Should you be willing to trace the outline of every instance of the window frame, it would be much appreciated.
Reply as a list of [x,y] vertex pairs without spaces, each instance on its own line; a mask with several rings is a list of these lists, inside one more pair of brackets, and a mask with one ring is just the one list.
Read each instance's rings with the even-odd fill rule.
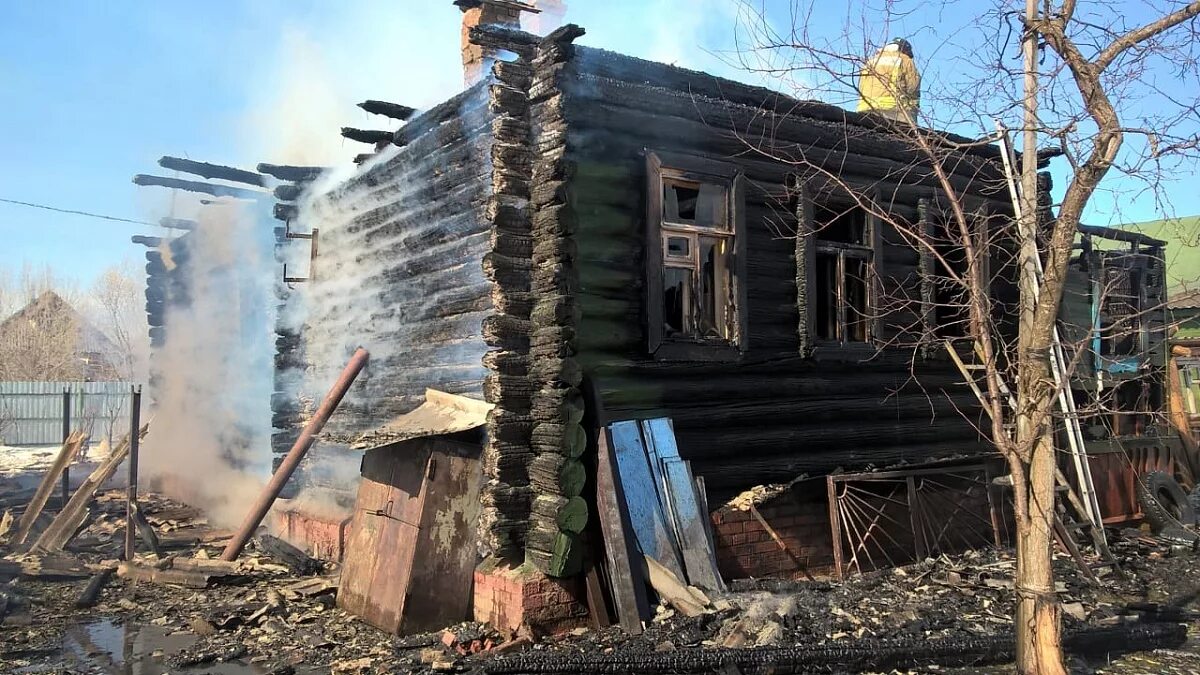
[[[644,301],[648,352],[657,360],[738,361],[748,347],[747,313],[745,209],[744,205],[745,177],[736,165],[698,156],[646,149],[645,154],[646,166],[645,289]],[[699,238],[704,235],[727,239],[732,241],[728,255],[729,295],[731,299],[727,310],[735,313],[732,321],[727,321],[733,330],[728,339],[697,339],[665,335],[664,327],[664,271],[671,267],[683,267],[697,271],[700,264]],[[663,206],[664,179],[721,185],[725,188],[727,215],[724,229],[666,222]],[[689,238],[689,260],[686,266],[681,262],[673,266],[666,256],[666,239],[670,234]]]
[[[863,238],[868,244],[856,244],[818,240],[815,213],[817,206],[851,207],[860,208],[851,197],[827,194],[818,199],[809,183],[801,183],[797,188],[796,270],[799,352],[803,356],[814,356],[824,352],[835,352],[843,354],[874,353],[880,343],[882,323],[879,313],[881,286],[878,272],[881,252],[882,222],[878,216],[863,208],[866,231]],[[864,282],[867,302],[866,337],[864,341],[845,340],[847,306],[844,301],[845,287],[845,262],[847,257],[866,260],[866,278]],[[837,254],[838,283],[834,297],[838,319],[836,330],[837,339],[820,338],[817,334],[817,256]],[[872,203],[880,203],[879,192],[876,188],[871,197]]]

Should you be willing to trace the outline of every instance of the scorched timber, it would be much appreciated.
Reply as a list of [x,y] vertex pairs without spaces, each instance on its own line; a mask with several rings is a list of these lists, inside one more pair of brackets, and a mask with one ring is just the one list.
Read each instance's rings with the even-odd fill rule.
[[156,186],[174,189],[181,189],[186,191],[207,194],[218,197],[229,197],[243,199],[255,200],[265,197],[268,193],[204,182],[183,180],[157,176],[138,174],[133,177],[133,182],[138,185],[145,186]]
[[266,178],[258,173],[232,167],[168,156],[163,156],[157,163],[163,168],[201,176],[208,179],[216,179],[247,184],[259,187],[267,187]]
[[[890,672],[924,668],[936,664],[947,666],[972,666],[1012,662],[1015,642],[1011,634],[962,638],[916,638],[847,640],[819,646],[775,647],[739,649],[691,647],[665,653],[628,654],[620,651],[609,654],[550,652],[530,652],[525,655],[487,661],[482,669],[489,675],[571,673],[580,674],[661,673],[665,674],[733,672],[752,673]],[[1186,627],[1182,624],[1156,623],[1114,628],[1094,628],[1067,633],[1063,640],[1064,649],[1071,654],[1097,656],[1160,648],[1175,648],[1186,642]]]
[[349,127],[341,127],[341,135],[345,138],[358,142],[373,144],[387,143],[391,143],[394,137],[394,132],[382,130],[366,130]]
[[368,100],[358,104],[358,107],[369,113],[382,115],[402,121],[408,120],[416,112],[415,108],[388,102],[376,100]]
[[317,179],[328,168],[324,167],[280,165],[261,163],[255,167],[259,172],[267,174],[284,181],[295,182],[311,182]]

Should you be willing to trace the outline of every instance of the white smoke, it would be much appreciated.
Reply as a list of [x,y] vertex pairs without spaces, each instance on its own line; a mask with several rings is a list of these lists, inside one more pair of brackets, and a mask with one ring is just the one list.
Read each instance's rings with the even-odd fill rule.
[[155,353],[153,368],[157,376],[152,382],[153,418],[141,460],[143,474],[169,494],[205,509],[214,523],[232,525],[239,521],[270,470],[270,414],[273,306],[273,264],[269,228],[264,236],[260,208],[256,204],[229,200],[200,210],[197,229],[188,235],[185,250],[176,256],[183,289],[166,309],[166,343]]

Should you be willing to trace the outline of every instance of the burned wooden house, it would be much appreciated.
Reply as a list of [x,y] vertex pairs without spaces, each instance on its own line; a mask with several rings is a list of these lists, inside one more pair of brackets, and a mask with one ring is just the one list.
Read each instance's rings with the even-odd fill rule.
[[[974,402],[949,360],[931,358],[914,376],[912,344],[939,337],[938,315],[922,310],[922,266],[930,263],[879,218],[772,152],[806,152],[808,160],[872,191],[896,213],[916,224],[938,184],[911,146],[876,119],[700,73],[571,44],[583,31],[571,25],[541,39],[515,29],[513,3],[463,2],[470,20],[463,57],[469,67],[487,66],[480,80],[449,101],[408,119],[393,136],[348,132],[367,141],[391,140],[349,179],[300,196],[289,230],[320,232],[316,274],[291,299],[307,313],[295,336],[305,375],[297,393],[313,397],[359,343],[372,350],[372,362],[325,433],[327,438],[370,443],[371,432],[419,404],[426,387],[485,399],[494,405],[486,426],[481,541],[485,551],[532,561],[552,575],[578,570],[580,514],[588,510],[589,445],[607,420],[671,417],[681,451],[716,500],[755,484],[790,480],[799,474],[906,464],[985,453],[987,445],[963,414]],[[947,161],[954,182],[982,212],[1001,218],[1010,212],[994,147],[978,146]],[[902,293],[913,301],[883,311],[880,298]]]
[[[606,461],[597,451],[602,429],[616,421],[670,418],[679,453],[714,506],[752,486],[821,477],[773,513],[714,511],[716,560],[726,575],[759,576],[826,566],[844,569],[839,518],[849,480],[879,468],[873,495],[909,504],[913,531],[897,546],[928,555],[949,535],[945,520],[980,505],[968,546],[1001,540],[990,484],[994,449],[980,431],[977,401],[943,344],[965,336],[964,315],[941,281],[966,260],[947,231],[942,188],[949,182],[984,233],[1012,222],[1012,208],[998,147],[930,131],[943,180],[895,123],[702,73],[573,44],[583,30],[571,24],[541,38],[517,29],[525,4],[508,0],[458,0],[464,14],[463,59],[468,85],[462,93],[425,111],[377,100],[361,107],[401,122],[397,132],[343,128],[344,137],[374,145],[349,176],[315,167],[258,167],[287,183],[274,188],[286,293],[279,313],[273,415],[275,453],[286,452],[319,397],[358,345],[372,357],[324,431],[304,479],[353,500],[360,463],[379,508],[355,509],[355,519],[390,518],[390,528],[343,520],[331,524],[334,556],[349,539],[384,546],[364,533],[407,527],[393,504],[404,502],[426,522],[459,522],[465,515],[433,513],[420,482],[400,479],[398,466],[435,476],[439,463],[481,467],[475,544],[488,561],[475,574],[475,616],[503,624],[510,619],[486,593],[526,593],[509,573],[527,561],[559,589],[601,553],[595,525]],[[431,389],[488,403],[482,426],[414,428],[412,416]],[[1001,245],[989,260],[998,325],[1009,323],[1016,295],[1011,258]],[[1124,263],[1106,260],[1098,266],[1077,260],[1075,284],[1086,292],[1097,270]],[[564,591],[559,621],[578,616],[572,594]],[[896,223],[944,243],[921,248]],[[1112,373],[1101,336],[1097,373]],[[446,435],[455,449],[418,442],[433,435]],[[370,583],[355,584],[357,597],[374,597]],[[1111,303],[1082,322],[1116,311]],[[476,465],[458,461],[474,447]]]

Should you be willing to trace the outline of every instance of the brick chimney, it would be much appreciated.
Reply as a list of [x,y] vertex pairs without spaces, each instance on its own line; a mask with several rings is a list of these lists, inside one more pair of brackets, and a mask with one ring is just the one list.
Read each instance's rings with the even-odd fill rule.
[[521,12],[539,12],[530,4],[516,0],[455,0],[454,4],[463,11],[461,42],[465,85],[469,87],[482,79],[499,55],[499,50],[474,44],[469,40],[469,30],[477,25],[494,24],[520,30]]

